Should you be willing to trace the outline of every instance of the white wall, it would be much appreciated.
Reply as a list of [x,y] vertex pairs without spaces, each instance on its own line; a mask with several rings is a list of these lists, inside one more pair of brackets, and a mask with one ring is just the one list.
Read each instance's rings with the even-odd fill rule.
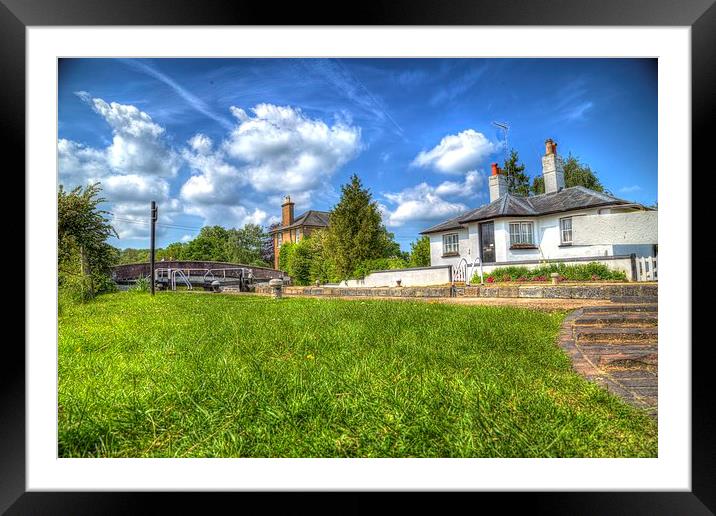
[[397,280],[401,280],[401,286],[419,286],[440,285],[450,283],[450,270],[449,266],[442,266],[438,267],[432,267],[401,269],[374,272],[368,275],[363,280],[349,280],[341,282],[338,286],[343,287],[393,287],[397,286]]
[[[496,262],[504,262],[534,260],[610,256],[635,253],[640,256],[648,256],[653,254],[646,245],[628,245],[624,238],[619,236],[629,225],[631,215],[657,212],[637,212],[597,215],[597,208],[530,218],[499,218],[494,220]],[[457,232],[455,230],[429,235],[431,244],[431,265],[457,265],[462,258],[466,258],[470,264],[479,254],[479,223],[468,223],[466,228],[458,230],[460,257],[443,257],[442,235]],[[534,236],[538,249],[510,249],[509,223],[519,221],[531,221],[534,225]],[[566,216],[572,217],[573,231],[573,244],[569,246],[561,246],[559,220]],[[655,215],[642,218],[633,231],[644,232],[648,235],[646,239],[651,239],[655,234]],[[600,228],[611,228],[610,220],[618,220],[617,229],[604,230]]]
[[[471,248],[467,227],[459,230],[452,230],[440,233],[429,234],[430,241],[431,261],[431,266],[446,265],[456,265],[463,256],[469,258],[476,248]],[[443,235],[451,234],[456,232],[459,234],[459,250],[460,256],[456,257],[443,257]]]
[[636,211],[624,213],[610,213],[598,215],[591,215],[573,219],[574,243],[586,245],[604,244],[621,245],[658,244],[658,211]]

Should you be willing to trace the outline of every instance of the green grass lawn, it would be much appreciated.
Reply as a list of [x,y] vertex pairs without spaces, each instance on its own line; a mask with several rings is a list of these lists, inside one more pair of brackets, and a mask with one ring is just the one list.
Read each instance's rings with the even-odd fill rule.
[[142,293],[124,292],[101,296],[89,304],[63,306],[59,320],[59,456],[64,457],[642,457],[657,456],[657,423],[571,371],[569,359],[554,343],[563,314],[504,307],[457,306],[423,302],[295,299],[188,293],[158,293],[154,298]]

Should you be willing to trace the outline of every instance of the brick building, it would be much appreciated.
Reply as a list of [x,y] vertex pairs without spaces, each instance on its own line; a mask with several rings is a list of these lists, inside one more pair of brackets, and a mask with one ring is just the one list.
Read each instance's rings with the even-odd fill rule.
[[298,242],[304,237],[308,236],[314,231],[328,226],[329,213],[324,211],[309,210],[294,218],[294,203],[291,201],[290,196],[286,196],[282,205],[282,219],[281,224],[271,230],[274,247],[274,268],[278,269],[279,254],[281,245],[285,243]]

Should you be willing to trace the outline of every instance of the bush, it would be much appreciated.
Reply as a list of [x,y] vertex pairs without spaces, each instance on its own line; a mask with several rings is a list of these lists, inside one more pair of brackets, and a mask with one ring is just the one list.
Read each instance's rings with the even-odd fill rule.
[[409,263],[401,258],[395,257],[390,258],[379,258],[370,260],[366,260],[360,263],[353,273],[354,278],[362,279],[369,274],[375,271],[384,270],[390,270],[406,268]]
[[134,284],[130,289],[131,291],[142,292],[149,292],[151,289],[151,284],[149,276],[141,276],[136,280]]
[[285,243],[281,245],[279,253],[279,269],[287,273],[290,265],[291,257],[293,253],[293,249],[295,244],[291,243]]
[[308,285],[311,281],[311,265],[313,258],[313,252],[308,238],[306,238],[295,244],[294,243],[289,262],[289,266],[287,271],[296,285]]
[[[627,279],[624,272],[611,270],[604,264],[596,262],[591,262],[586,264],[568,265],[561,263],[554,263],[544,264],[536,268],[530,269],[520,266],[510,266],[497,268],[485,276],[488,283],[512,281],[548,281],[552,273],[558,273],[561,280],[576,281],[598,281],[602,280],[623,281]],[[479,272],[473,276],[472,282],[479,282]]]
[[58,285],[58,294],[63,303],[84,303],[90,300],[94,297],[94,292],[92,288],[92,279],[88,276],[68,274],[60,274]]

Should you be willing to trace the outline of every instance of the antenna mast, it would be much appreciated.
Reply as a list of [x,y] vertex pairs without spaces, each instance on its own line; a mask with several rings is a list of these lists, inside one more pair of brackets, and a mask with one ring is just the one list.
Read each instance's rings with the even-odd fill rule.
[[509,126],[507,122],[502,122],[494,121],[491,123],[503,131],[503,135],[505,148],[505,159],[508,159],[508,154],[509,150],[508,139]]

